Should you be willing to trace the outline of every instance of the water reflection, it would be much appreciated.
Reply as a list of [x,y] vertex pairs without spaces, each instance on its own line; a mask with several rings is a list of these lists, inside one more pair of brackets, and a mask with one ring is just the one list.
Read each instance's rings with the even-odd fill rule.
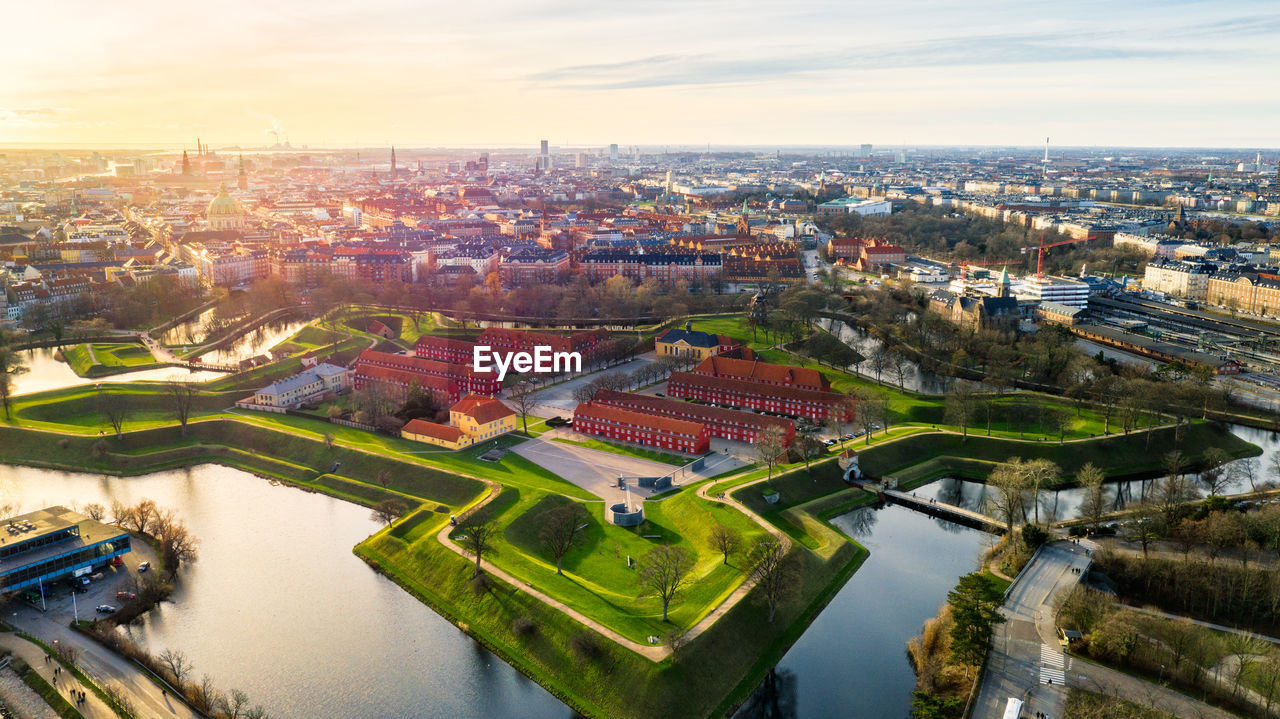
[[421,717],[476,719],[504,716],[563,719],[573,714],[567,707],[357,558],[350,549],[378,527],[364,507],[270,483],[237,470],[209,465],[133,478],[115,478],[0,465],[0,502],[14,502],[26,511],[53,504],[133,502],[145,497],[177,510],[200,541],[200,560],[187,569],[172,599],[128,631],[152,651],[178,647],[192,659],[198,675],[208,673],[220,688],[241,688],[279,719]]
[[[817,324],[828,331],[864,356],[869,357],[884,344],[860,329],[835,320],[821,319]],[[943,394],[949,391],[953,378],[938,375],[920,368],[915,362],[910,362],[900,384],[906,389],[925,394]],[[866,363],[850,369],[870,379],[877,379],[875,372]],[[890,384],[898,384],[898,378],[883,371],[879,379]]]
[[794,671],[774,668],[769,671],[762,683],[735,715],[739,719],[794,719],[797,715],[797,694],[798,678]]
[[55,358],[56,349],[52,348],[37,348],[21,353],[29,371],[13,378],[14,394],[18,395],[75,386],[89,385],[104,382],[155,381],[179,380],[201,382],[220,377],[223,373],[207,371],[192,371],[179,367],[166,367],[125,373],[102,378],[85,378],[77,376],[69,365]]
[[250,331],[224,347],[202,355],[203,361],[213,364],[222,364],[235,363],[264,353],[300,330],[307,323],[299,321],[275,322],[267,324]]

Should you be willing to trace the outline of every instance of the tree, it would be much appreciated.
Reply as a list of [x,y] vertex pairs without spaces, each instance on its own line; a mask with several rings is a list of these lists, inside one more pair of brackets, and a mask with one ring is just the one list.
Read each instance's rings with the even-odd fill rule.
[[403,515],[408,508],[404,501],[394,498],[388,498],[377,503],[372,511],[371,518],[375,521],[379,521],[384,523],[389,526],[393,522],[399,517]]
[[709,531],[709,543],[711,547],[723,555],[723,562],[726,566],[729,558],[741,548],[743,541],[741,533],[736,530],[718,523]]
[[167,384],[167,392],[171,410],[175,418],[179,422],[181,435],[185,437],[187,432],[187,426],[198,391],[192,383],[174,381]]
[[769,426],[757,434],[753,448],[757,459],[762,463],[766,464],[768,471],[768,479],[771,480],[772,470],[780,461],[783,447],[783,431],[775,426]]
[[562,575],[562,560],[584,535],[583,534],[588,522],[588,515],[583,506],[575,502],[569,502],[543,514],[543,525],[540,532],[540,539],[555,560],[557,573]]
[[811,434],[801,433],[796,435],[793,443],[793,447],[796,452],[804,460],[807,474],[812,475],[810,464],[811,459],[822,456],[826,451],[826,446],[819,440]]
[[1243,486],[1247,482],[1251,491],[1257,491],[1257,481],[1260,471],[1260,462],[1255,456],[1236,460],[1228,465],[1227,470],[1228,481],[1232,484]]
[[1003,599],[1002,593],[998,590],[980,574],[972,573],[961,577],[957,585],[948,594],[948,602],[954,619],[950,632],[953,660],[965,666],[967,679],[970,667],[980,664],[986,656],[996,625],[1005,620],[998,611]]
[[1105,474],[1091,462],[1082,466],[1076,475],[1077,484],[1083,489],[1084,495],[1081,507],[1081,516],[1085,518],[1092,529],[1096,531],[1106,510]]
[[945,401],[945,416],[948,423],[960,426],[962,430],[962,437],[967,441],[967,428],[974,414],[976,398],[972,387],[969,382],[958,381],[947,395]]
[[175,684],[181,685],[193,669],[193,665],[183,652],[179,650],[165,649],[158,655],[158,659],[169,671],[173,679]]
[[759,595],[769,608],[768,623],[773,624],[778,605],[794,588],[796,581],[796,572],[781,541],[769,535],[758,540],[751,549],[749,561],[751,567],[750,576]]
[[244,691],[237,689],[232,689],[230,694],[221,698],[218,709],[228,719],[240,719],[248,707],[248,696]]
[[1034,503],[1035,523],[1039,524],[1039,509],[1041,488],[1046,485],[1051,485],[1056,482],[1060,471],[1057,465],[1048,459],[1035,459],[1022,464],[1022,470],[1025,474],[1025,484],[1029,486],[1033,493],[1032,498]]
[[[171,510],[157,511],[152,522],[152,534],[159,545],[159,551],[170,573],[176,573],[181,564],[195,561],[198,557],[198,548],[199,540],[195,537],[181,520],[177,518]],[[142,511],[134,509],[140,516]]]
[[391,470],[385,468],[378,471],[375,480],[379,486],[381,486],[384,490],[389,488],[394,476]]
[[483,553],[491,550],[491,543],[496,530],[494,526],[486,522],[477,521],[473,519],[464,524],[461,530],[464,534],[458,538],[465,550],[475,556],[475,566],[472,578],[478,578],[482,573],[481,562]]
[[88,503],[83,508],[84,514],[95,521],[102,521],[106,513],[106,511],[103,505],[99,503]]
[[1140,645],[1141,633],[1134,614],[1128,610],[1111,613],[1091,634],[1090,643],[1104,654],[1120,661],[1124,665]]
[[1226,465],[1231,461],[1231,457],[1221,447],[1211,447],[1204,452],[1202,462],[1202,469],[1198,478],[1210,496],[1216,496],[1224,491],[1233,480],[1226,469]]
[[535,388],[533,383],[529,381],[521,381],[511,387],[508,393],[508,398],[514,406],[521,420],[524,434],[528,435],[527,420],[528,416],[535,405]]
[[1006,528],[1006,536],[1012,536],[1014,523],[1019,519],[1019,515],[1025,515],[1024,506],[1024,495],[1028,487],[1027,477],[1022,459],[1015,457],[999,465],[993,470],[988,479],[988,485],[995,489],[995,493],[987,500],[993,504],[997,517],[1004,520]]
[[1056,408],[1050,408],[1046,410],[1044,417],[1044,429],[1047,434],[1058,434],[1060,445],[1065,443],[1065,432],[1071,427],[1072,421],[1069,412]]
[[12,378],[25,373],[29,370],[25,365],[25,360],[19,351],[13,347],[12,335],[0,328],[0,402],[3,406],[6,420],[11,420],[11,398],[13,387]]
[[661,545],[649,551],[642,560],[639,577],[643,590],[641,596],[652,595],[659,597],[662,603],[663,611],[662,621],[668,621],[668,609],[671,602],[687,584],[690,580],[689,574],[695,563],[694,555],[687,549],[681,546]]
[[889,353],[887,370],[891,377],[895,379],[901,389],[905,389],[905,378],[911,375],[912,361],[900,351],[896,349],[892,349]]

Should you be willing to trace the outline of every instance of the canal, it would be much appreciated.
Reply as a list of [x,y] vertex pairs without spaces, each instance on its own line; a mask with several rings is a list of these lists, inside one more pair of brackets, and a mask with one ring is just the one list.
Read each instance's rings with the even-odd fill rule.
[[179,367],[165,367],[137,371],[98,378],[86,378],[77,376],[70,366],[55,358],[56,349],[49,347],[21,351],[29,372],[12,377],[14,395],[106,382],[155,381],[181,380],[195,382],[201,382],[220,377],[223,373],[207,371],[192,371]]

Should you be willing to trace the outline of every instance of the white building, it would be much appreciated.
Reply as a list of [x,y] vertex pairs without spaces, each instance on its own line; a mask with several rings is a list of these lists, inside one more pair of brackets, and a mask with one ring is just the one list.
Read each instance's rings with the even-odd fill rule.
[[1052,302],[1070,307],[1087,308],[1090,289],[1088,284],[1075,279],[1057,276],[1048,276],[1038,277],[1032,276],[1026,278],[1013,288],[1017,299],[1038,302]]
[[1144,289],[1176,297],[1194,300],[1204,300],[1207,295],[1209,278],[1215,270],[1211,265],[1193,262],[1175,261],[1163,259],[1157,259],[1148,263],[1146,267],[1143,282]]
[[307,401],[319,398],[328,393],[340,393],[350,385],[350,370],[327,363],[321,363],[294,376],[273,383],[256,391],[253,397],[253,404],[263,407],[290,408]]

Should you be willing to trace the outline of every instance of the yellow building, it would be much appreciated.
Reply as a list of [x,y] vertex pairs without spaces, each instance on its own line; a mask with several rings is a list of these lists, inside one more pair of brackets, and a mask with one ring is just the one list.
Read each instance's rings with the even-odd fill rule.
[[412,420],[403,427],[400,435],[404,438],[456,450],[499,437],[516,429],[516,413],[499,400],[469,393],[450,409],[450,423],[446,425],[419,419]]
[[682,329],[670,329],[655,340],[655,349],[658,356],[690,357],[699,361],[737,347],[739,343],[729,337],[693,330],[691,321]]

